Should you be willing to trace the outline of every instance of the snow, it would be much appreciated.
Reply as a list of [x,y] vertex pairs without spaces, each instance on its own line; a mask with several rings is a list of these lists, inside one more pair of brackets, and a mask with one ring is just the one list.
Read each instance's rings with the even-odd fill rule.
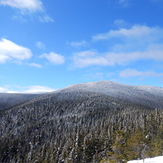
[[[131,99],[135,101],[135,98],[139,100],[140,96],[146,98],[150,96],[155,96],[153,97],[160,96],[162,99],[163,95],[163,88],[156,87],[152,86],[135,86],[125,85],[117,83],[110,81],[100,81],[96,82],[91,82],[79,84],[72,85],[62,89],[61,89],[56,92],[61,92],[78,91],[88,91],[93,92],[100,93],[113,96],[113,97],[117,97],[121,98],[122,96],[126,98],[131,100]],[[145,100],[144,98],[143,100]]]
[[149,158],[145,159],[144,161],[142,160],[136,160],[126,162],[128,163],[163,163],[163,156],[157,156],[159,157]]
[[135,92],[137,94],[149,94],[158,95],[163,97],[163,88],[159,87],[151,86],[134,86],[121,84],[110,81],[100,81],[96,82],[91,82],[79,84],[71,85],[65,88],[58,90],[58,92],[62,91],[66,91],[83,90],[92,91],[100,93],[115,95],[117,96],[117,95],[121,94],[126,95],[131,94],[129,95],[130,97],[132,93],[134,96]]
[[121,84],[110,81],[100,81],[96,82],[91,82],[78,84],[72,85],[62,89],[55,91],[55,93],[59,93],[63,92],[67,93],[68,92],[89,92],[98,93],[106,95],[108,95],[111,97],[122,100],[126,101],[126,100],[134,103],[138,103],[140,105],[147,106],[153,108],[163,108],[163,102],[161,102],[163,97],[163,88],[159,87],[149,86],[134,86]]
[[163,96],[163,88],[162,87],[150,86],[145,85],[143,86],[135,86],[136,88],[140,90],[145,91],[152,94]]

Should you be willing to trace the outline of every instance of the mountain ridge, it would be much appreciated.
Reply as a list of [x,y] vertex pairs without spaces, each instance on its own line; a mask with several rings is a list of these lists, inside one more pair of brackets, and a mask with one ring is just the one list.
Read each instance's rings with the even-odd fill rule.
[[71,92],[75,92],[86,91],[100,93],[111,96],[111,97],[118,98],[122,100],[127,100],[128,102],[132,101],[131,102],[137,101],[135,102],[138,103],[145,105],[149,102],[149,107],[153,102],[153,107],[157,108],[157,107],[161,108],[159,107],[163,108],[163,104],[161,101],[163,97],[163,88],[152,86],[146,86],[148,85],[142,86],[136,86],[126,85],[109,81],[100,81],[96,82],[92,82],[84,83],[79,84],[71,85],[62,89],[58,90],[52,93]]
[[[23,104],[35,101],[39,101],[41,99],[45,99],[50,97],[48,96],[57,96],[58,92],[60,94],[65,93],[69,93],[73,94],[82,92],[82,96],[84,92],[98,93],[103,94],[116,99],[121,100],[128,103],[132,102],[133,103],[146,106],[152,108],[158,108],[163,109],[163,88],[154,86],[144,85],[137,86],[127,85],[110,81],[102,80],[104,81],[90,82],[71,85],[66,87],[49,93],[39,94],[33,95],[35,94],[15,94],[1,93],[0,96],[0,111],[11,108],[15,106],[20,106],[18,105]],[[70,95],[66,95],[68,96],[63,97],[68,99],[71,98]]]
[[1,111],[12,108],[16,106],[20,106],[19,105],[35,98],[39,96],[39,94],[32,94],[16,93],[0,93],[0,111]]
[[[44,162],[55,163],[99,163],[103,163],[108,160],[113,163],[115,160],[120,163],[125,163],[130,160],[147,157],[156,156],[163,152],[162,149],[163,143],[160,139],[162,140],[163,128],[163,102],[162,93],[159,88],[155,93],[155,87],[150,93],[139,88],[110,82],[102,81],[104,82],[94,82],[75,85],[50,93],[44,94],[38,97],[31,99],[12,108],[5,110],[0,116],[0,153],[2,157],[0,157],[0,162],[6,163],[15,162],[35,162],[40,163]],[[149,150],[154,147],[158,153]],[[154,143],[159,143],[161,146],[155,146],[153,147]],[[131,144],[132,140],[134,144]]]

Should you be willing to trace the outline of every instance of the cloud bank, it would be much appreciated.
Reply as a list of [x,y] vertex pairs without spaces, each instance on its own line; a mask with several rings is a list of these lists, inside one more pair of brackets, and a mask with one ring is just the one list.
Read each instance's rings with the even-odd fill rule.
[[0,87],[0,93],[20,93],[35,94],[44,93],[51,92],[55,91],[55,89],[45,86],[35,85],[31,85],[33,86],[23,87],[17,86],[15,89],[15,86],[8,86]]
[[91,39],[97,43],[100,41],[105,41],[105,44],[107,44],[110,50],[105,52],[100,52],[100,50],[95,50],[81,51],[74,54],[73,59],[73,60],[75,67],[80,68],[86,67],[94,65],[103,66],[127,65],[129,65],[133,62],[141,60],[146,60],[146,61],[150,60],[157,61],[163,61],[163,28],[157,27],[150,27],[142,25],[135,25],[128,29],[126,28],[121,28],[118,30],[112,30],[112,29],[105,33],[96,34]]
[[40,93],[51,92],[56,91],[52,88],[50,88],[46,86],[33,85],[35,86],[31,86],[27,87],[27,89],[22,92],[25,93]]
[[[123,53],[108,52],[103,54],[97,53],[92,52],[94,51],[86,51],[80,52],[75,54],[73,58],[73,61],[75,65],[75,67],[80,68],[86,67],[94,65],[99,66],[108,66],[123,65],[132,64],[130,63],[135,61],[142,60],[149,60],[151,59],[157,61],[163,61],[163,50],[159,49],[161,50],[155,50],[150,49],[144,52],[138,51],[127,53]],[[82,56],[79,54],[84,53],[89,55]],[[90,53],[95,53],[91,56],[89,56]],[[162,44],[161,46],[163,46]]]

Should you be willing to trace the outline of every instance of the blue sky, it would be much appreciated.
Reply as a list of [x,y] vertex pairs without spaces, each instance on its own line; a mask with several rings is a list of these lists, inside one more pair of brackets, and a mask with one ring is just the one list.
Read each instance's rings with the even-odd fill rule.
[[124,84],[135,85],[150,85],[163,87],[163,0],[52,0],[0,0],[0,88],[0,92],[18,92],[29,93],[51,91],[65,87],[73,84],[103,80],[109,80]]

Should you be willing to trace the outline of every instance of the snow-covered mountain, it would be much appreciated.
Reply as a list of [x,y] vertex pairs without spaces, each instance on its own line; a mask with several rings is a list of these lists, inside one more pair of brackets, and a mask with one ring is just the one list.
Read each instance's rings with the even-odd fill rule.
[[72,85],[67,87],[60,90],[59,91],[74,91],[84,90],[94,92],[103,93],[109,95],[119,95],[119,93],[121,93],[125,95],[128,95],[130,93],[134,93],[135,90],[137,94],[138,93],[144,94],[142,93],[148,93],[156,95],[159,95],[163,97],[163,88],[159,87],[149,86],[136,86],[126,85],[118,83],[117,83],[110,81],[100,81],[96,82],[91,82],[79,84]]
[[158,108],[163,108],[163,101],[162,103],[163,95],[163,88],[159,87],[149,86],[135,86],[125,85],[117,83],[110,81],[99,81],[97,82],[91,82],[79,84],[72,85],[62,89],[61,89],[55,92],[57,93],[60,92],[78,92],[82,91],[82,92],[86,91],[99,93],[103,94],[108,95],[111,97],[118,98],[118,99],[127,101],[142,105],[145,105],[149,107]]
[[[163,88],[148,86],[130,86],[107,81],[100,81],[73,85],[56,91],[51,93],[41,95],[36,97],[30,98],[24,102],[20,102],[21,98],[26,99],[26,96],[18,94],[15,95],[1,94],[0,99],[0,107],[3,108],[0,112],[0,162],[6,163],[17,162],[38,162],[63,163],[74,162],[72,163],[86,162],[90,163],[97,162],[103,162],[112,160],[116,160],[116,162],[134,160],[136,160],[127,163],[141,163],[141,160],[137,161],[136,159],[141,159],[144,157],[152,157],[162,155],[163,151],[162,148],[163,144],[162,140],[163,128],[162,124],[163,122]],[[150,163],[159,163],[157,162],[147,162]],[[12,106],[8,107],[11,102]]]
[[149,86],[136,86],[126,85],[109,81],[99,81],[97,82],[91,82],[72,85],[58,90],[51,93],[39,95],[40,96],[25,94],[26,95],[20,94],[0,94],[0,110],[5,110],[6,108],[10,108],[14,106],[18,105],[24,102],[31,100],[31,103],[33,100],[36,101],[43,99],[49,98],[49,96],[56,96],[56,97],[61,99],[63,98],[68,100],[69,99],[73,99],[74,97],[78,97],[78,98],[90,95],[92,92],[91,96],[93,96],[99,94],[104,95],[116,100],[116,101],[120,100],[124,102],[125,103],[132,103],[138,105],[142,105],[146,107],[163,109],[163,88],[159,87]]

